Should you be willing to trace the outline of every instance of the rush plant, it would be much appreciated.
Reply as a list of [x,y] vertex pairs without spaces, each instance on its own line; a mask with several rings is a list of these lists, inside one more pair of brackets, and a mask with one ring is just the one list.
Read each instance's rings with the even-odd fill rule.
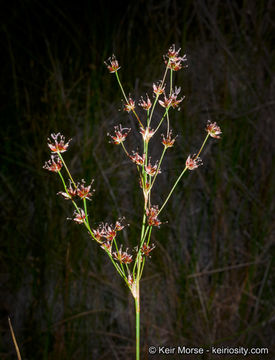
[[[126,227],[124,218],[117,219],[114,224],[102,223],[96,228],[92,225],[92,221],[88,216],[87,200],[91,200],[93,195],[92,182],[87,186],[84,180],[76,182],[68,168],[63,157],[69,146],[70,140],[66,142],[64,136],[59,133],[51,135],[48,144],[51,153],[51,159],[45,163],[44,168],[59,175],[65,190],[57,193],[73,204],[74,210],[72,220],[78,224],[85,226],[91,238],[106,253],[114,267],[125,283],[132,295],[135,303],[136,321],[136,359],[140,360],[140,283],[147,258],[151,257],[152,252],[156,247],[151,241],[152,230],[160,227],[162,223],[160,216],[176,187],[185,173],[197,169],[202,163],[200,155],[209,137],[219,139],[221,134],[220,127],[214,122],[208,121],[205,129],[206,135],[199,150],[196,154],[188,156],[178,176],[162,204],[153,204],[153,192],[157,187],[157,178],[161,171],[161,166],[166,152],[175,145],[176,137],[173,137],[170,125],[170,113],[175,109],[179,109],[179,106],[184,99],[184,95],[180,97],[181,88],[174,85],[174,73],[186,67],[186,55],[180,56],[180,49],[176,50],[175,45],[172,45],[164,57],[165,69],[162,79],[152,85],[152,98],[147,95],[139,100],[138,105],[141,109],[137,110],[135,101],[129,96],[127,97],[120,80],[118,72],[120,68],[118,61],[114,55],[105,63],[110,73],[114,74],[124,98],[124,111],[132,113],[137,122],[136,129],[140,134],[142,152],[127,149],[126,140],[130,133],[131,129],[120,124],[115,126],[113,134],[107,134],[110,138],[112,143],[121,147],[126,156],[136,167],[141,191],[143,195],[143,206],[140,210],[141,214],[140,235],[132,251],[127,250],[119,238],[119,233]],[[151,157],[152,136],[157,136],[164,147],[159,157],[155,162]],[[161,118],[157,121],[153,115],[158,104],[163,109]],[[68,176],[68,182],[64,179]]]

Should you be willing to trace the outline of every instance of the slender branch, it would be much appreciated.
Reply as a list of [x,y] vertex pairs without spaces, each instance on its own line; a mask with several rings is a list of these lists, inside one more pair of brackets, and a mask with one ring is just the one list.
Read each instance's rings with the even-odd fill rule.
[[75,188],[77,188],[77,187],[73,179],[67,166],[60,152],[57,152],[57,153],[63,164],[69,176],[69,177],[71,180]]

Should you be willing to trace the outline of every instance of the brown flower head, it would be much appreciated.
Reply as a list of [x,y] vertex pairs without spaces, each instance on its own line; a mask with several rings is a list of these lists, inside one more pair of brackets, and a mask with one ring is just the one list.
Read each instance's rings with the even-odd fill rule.
[[202,165],[202,160],[198,157],[195,156],[197,155],[193,155],[191,158],[191,155],[189,155],[186,161],[186,166],[189,170],[193,170],[197,168],[201,165]]
[[162,143],[165,147],[166,148],[173,147],[177,136],[176,137],[172,139],[172,130],[170,130],[167,136],[168,137],[164,137],[163,133],[162,135],[163,139],[162,138]]
[[153,91],[156,95],[160,95],[164,93],[165,87],[166,86],[161,84],[163,83],[160,81],[156,83],[153,83]]
[[121,217],[123,218],[119,218],[116,222],[115,225],[115,229],[116,231],[120,231],[124,229],[128,224],[124,225],[126,224],[122,224],[125,222],[125,217]]
[[153,205],[148,209],[146,211],[147,219],[149,227],[150,226],[155,226],[159,227],[161,225],[161,221],[157,218],[159,211],[159,210],[157,205]]
[[172,100],[170,96],[168,99],[165,94],[164,96],[164,100],[162,101],[163,100],[159,100],[159,103],[162,107],[166,108],[166,109],[170,107],[171,105]]
[[[75,210],[74,212],[74,216],[73,221],[74,221],[79,224],[80,224],[84,223],[86,218],[85,213],[82,209],[80,207],[79,212]],[[70,218],[69,220],[71,220]]]
[[100,228],[100,227],[96,229],[92,229],[92,231],[93,235],[96,240],[96,241],[101,242],[102,242],[101,240],[104,235],[104,231],[103,233],[102,228]]
[[206,130],[211,137],[218,139],[220,139],[220,135],[222,134],[220,127],[215,123],[217,122],[211,123],[211,122],[209,119],[206,127]]
[[128,264],[132,262],[132,255],[131,255],[127,253],[127,248],[125,252],[122,251],[122,246],[121,246],[119,251],[113,253],[114,258],[121,263]]
[[153,243],[152,246],[150,246],[145,243],[144,243],[142,247],[141,248],[141,254],[147,256],[151,257],[150,256],[150,252],[155,248],[155,246]]
[[44,163],[46,164],[43,167],[43,168],[53,172],[59,172],[61,169],[63,165],[62,166],[62,162],[58,156],[52,155],[50,160]]
[[151,107],[152,104],[150,99],[148,95],[146,93],[147,97],[147,101],[144,100],[142,96],[141,95],[141,99],[138,104],[138,105],[142,107],[143,109],[148,111]]
[[85,186],[85,182],[82,178],[82,183],[78,183],[77,186],[77,195],[82,199],[92,200],[91,199],[92,194],[95,190],[93,189],[91,193],[90,189],[91,191],[91,186],[94,180],[92,180],[91,184],[89,186]]
[[61,195],[62,195],[65,200],[69,200],[74,198],[77,194],[77,189],[76,189],[72,187],[72,183],[71,180],[69,180],[70,184],[70,186],[66,188],[67,192],[61,192],[61,191],[56,194]]
[[167,57],[169,59],[174,60],[172,59],[177,59],[178,57],[179,51],[180,53],[181,48],[180,48],[177,50],[176,51],[175,44],[172,44],[168,51],[168,53],[164,56]]
[[183,98],[177,99],[177,97],[179,94],[181,90],[181,88],[175,87],[175,89],[170,98],[171,100],[171,105],[174,109],[178,107],[180,103],[184,100],[185,96],[181,97]]
[[140,132],[142,136],[144,141],[147,143],[148,143],[151,138],[154,134],[154,130],[149,127],[144,128],[140,127]]
[[107,136],[110,136],[112,140],[113,143],[118,145],[125,141],[125,140],[131,129],[129,128],[122,128],[122,127],[121,123],[119,126],[116,126],[114,127],[115,131],[115,135],[110,135],[108,132]]
[[120,68],[117,60],[116,59],[115,55],[113,53],[112,57],[109,57],[107,61],[104,62],[110,72],[110,73],[114,73],[118,71]]
[[145,155],[144,153],[142,157],[136,152],[132,151],[133,155],[129,155],[130,159],[136,164],[141,166],[144,165],[145,159]]
[[128,112],[128,113],[134,110],[135,108],[135,103],[131,97],[129,97],[128,101],[124,106],[124,111]]
[[112,249],[112,243],[111,241],[107,241],[101,244],[101,248],[110,253],[111,255]]
[[[156,163],[153,167],[150,162],[150,160],[147,166],[145,166],[145,170],[148,175],[153,176],[156,174],[158,167],[158,162],[156,162]],[[161,171],[159,168],[158,173],[158,174],[162,172]]]
[[[69,140],[66,144],[65,141],[65,137],[59,133],[55,134],[51,134],[51,136],[52,140],[49,137],[48,139],[48,146],[50,149],[52,153],[58,153],[56,152],[62,153],[66,151],[68,147],[70,142],[73,139],[69,139]],[[53,139],[54,142],[52,142]]]

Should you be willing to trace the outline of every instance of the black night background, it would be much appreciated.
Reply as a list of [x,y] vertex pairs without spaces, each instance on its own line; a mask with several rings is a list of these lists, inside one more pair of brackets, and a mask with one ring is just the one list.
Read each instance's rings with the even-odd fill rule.
[[[0,280],[0,359],[17,359],[8,321],[10,317],[23,360],[76,360],[135,359],[135,316],[133,299],[105,253],[91,238],[83,227],[67,219],[72,217],[73,206],[56,194],[63,189],[58,175],[45,170],[43,166],[50,156],[47,140],[51,133],[61,132],[67,139],[72,138],[69,149],[64,155],[74,178],[88,182],[94,179],[93,187],[96,191],[88,205],[89,218],[95,227],[101,222],[113,223],[123,215],[129,225],[122,233],[119,241],[133,253],[138,240],[143,208],[142,193],[136,175],[136,168],[127,158],[120,147],[112,144],[107,135],[118,124],[132,128],[127,147],[136,151],[139,145],[138,127],[133,116],[122,111],[122,95],[113,74],[109,73],[103,62],[114,53],[121,67],[119,74],[127,95],[131,94],[136,102],[147,93],[152,97],[152,84],[161,78],[165,69],[163,57],[173,43],[187,56],[188,67],[175,73],[175,82],[185,96],[180,109],[171,113],[171,126],[177,138],[174,147],[169,150],[157,181],[154,202],[161,204],[184,165],[187,156],[196,152],[204,136],[207,120],[215,121],[222,129],[222,140],[211,140],[202,152],[203,165],[184,176],[160,217],[164,224],[152,230],[152,242],[157,246],[147,260],[141,284],[141,359],[149,359],[149,345],[202,347],[217,346],[268,348],[269,355],[247,355],[246,359],[274,359],[275,334],[274,239],[274,137],[275,84],[274,77],[274,2],[266,0],[237,1],[171,0],[78,2],[25,0],[1,2],[1,18],[0,117],[1,121],[0,182],[1,215]],[[152,156],[155,160],[161,145],[159,132]],[[206,354],[194,359],[219,359]],[[241,359],[221,355],[221,359]]]

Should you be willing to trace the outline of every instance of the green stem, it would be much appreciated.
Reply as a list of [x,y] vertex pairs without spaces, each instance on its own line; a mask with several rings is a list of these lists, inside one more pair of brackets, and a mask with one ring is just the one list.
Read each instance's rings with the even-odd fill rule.
[[172,87],[173,75],[173,71],[174,70],[170,69],[170,97],[172,94]]
[[163,121],[166,115],[168,114],[169,108],[166,108],[166,110],[163,116],[154,132],[154,134],[157,132]]
[[165,146],[160,159],[158,165],[156,172],[153,178],[153,180],[150,187],[150,193],[153,186],[159,171],[160,167],[161,164],[167,148]]
[[57,152],[57,153],[61,160],[69,176],[69,177],[73,184],[76,189],[77,187],[70,173],[68,168],[67,167],[65,162],[60,152]]
[[195,158],[196,160],[198,158],[206,143],[210,134],[208,132],[207,136],[206,136],[204,141],[200,149]]
[[[129,105],[129,102],[125,93],[122,85],[119,78],[118,72],[115,72],[118,83],[123,95],[125,100],[128,105]],[[141,127],[144,128],[144,127],[139,118],[136,112],[135,111],[134,109],[133,112],[137,119]]]
[[[177,185],[180,180],[186,171],[187,169],[187,167],[186,166],[176,181],[168,195],[161,208],[160,209],[158,214],[162,211],[169,199]],[[208,133],[205,138],[201,147],[195,158],[196,159],[197,159],[204,147],[206,143],[209,136],[209,133]]]
[[115,72],[117,80],[121,90],[126,102],[127,102],[128,105],[128,100],[126,96],[123,88],[119,78],[118,72]]
[[139,280],[137,280],[136,287],[136,296],[135,301],[136,319],[136,360],[140,360],[140,303],[139,284]]
[[186,171],[187,169],[187,168],[186,166],[176,181],[168,195],[161,208],[160,209],[158,214],[160,214],[160,213],[163,209],[171,196],[178,183]]

